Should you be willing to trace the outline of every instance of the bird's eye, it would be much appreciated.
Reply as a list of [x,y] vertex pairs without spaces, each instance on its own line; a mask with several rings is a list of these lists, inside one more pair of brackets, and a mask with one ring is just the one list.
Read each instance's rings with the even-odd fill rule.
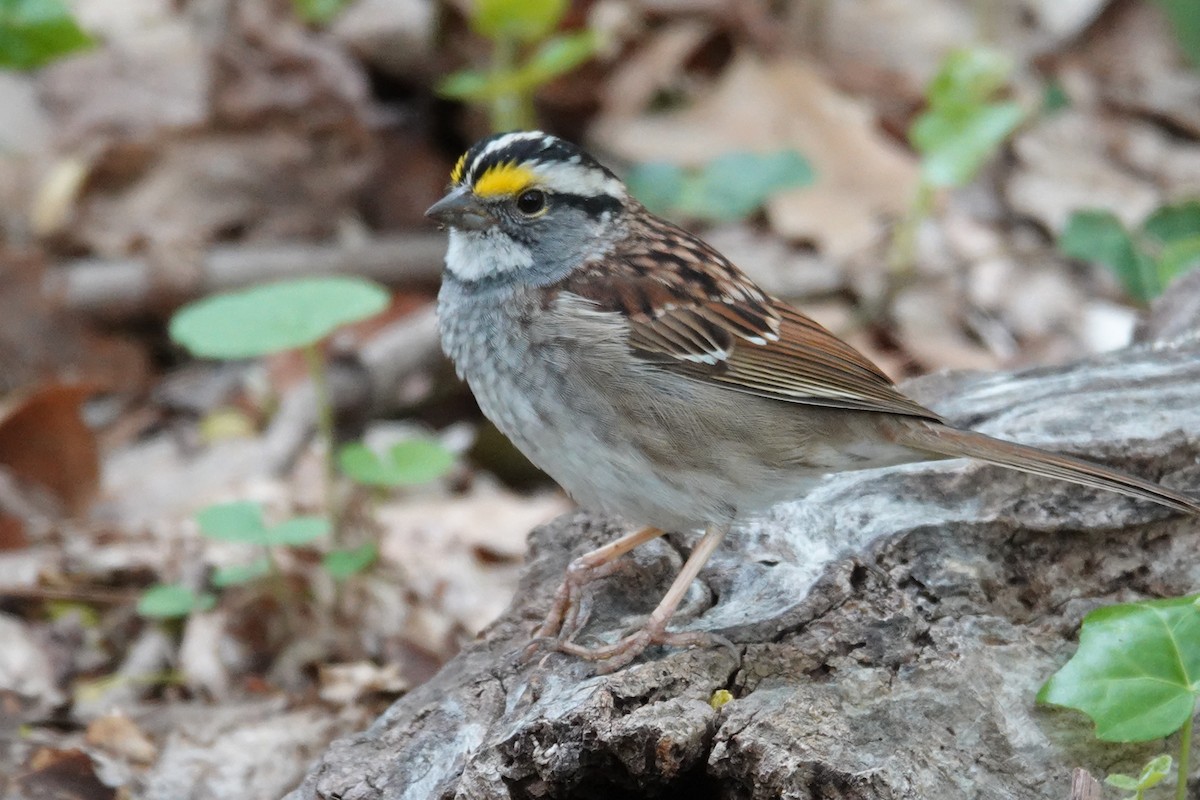
[[547,200],[545,192],[536,189],[533,189],[522,192],[516,199],[516,207],[523,215],[532,216],[537,214],[545,209]]

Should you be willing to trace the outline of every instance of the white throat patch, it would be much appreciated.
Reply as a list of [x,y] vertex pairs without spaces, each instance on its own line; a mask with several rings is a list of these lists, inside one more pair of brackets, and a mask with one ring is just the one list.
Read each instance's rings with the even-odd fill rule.
[[481,231],[463,231],[451,228],[449,232],[449,244],[446,257],[446,269],[458,279],[465,281],[476,281],[530,268],[533,264],[531,252],[528,248],[505,235],[497,228]]

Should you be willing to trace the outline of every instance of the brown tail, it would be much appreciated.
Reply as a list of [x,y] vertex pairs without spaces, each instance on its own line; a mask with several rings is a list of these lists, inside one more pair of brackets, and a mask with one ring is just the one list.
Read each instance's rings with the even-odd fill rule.
[[1200,502],[1180,493],[1121,471],[1076,458],[990,437],[977,432],[936,425],[909,428],[903,437],[906,444],[951,457],[970,457],[1017,470],[1111,491],[1137,498],[1148,500],[1184,513],[1200,515]]

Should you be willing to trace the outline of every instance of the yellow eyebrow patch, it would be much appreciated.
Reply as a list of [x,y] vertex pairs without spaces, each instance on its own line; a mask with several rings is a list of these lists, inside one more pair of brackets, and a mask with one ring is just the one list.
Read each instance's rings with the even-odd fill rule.
[[510,162],[495,165],[486,170],[475,182],[473,189],[475,194],[482,197],[494,197],[514,195],[536,182],[536,176],[531,169]]
[[451,182],[456,185],[460,183],[463,177],[464,170],[466,165],[466,161],[468,153],[464,152],[460,157],[454,166],[451,172]]

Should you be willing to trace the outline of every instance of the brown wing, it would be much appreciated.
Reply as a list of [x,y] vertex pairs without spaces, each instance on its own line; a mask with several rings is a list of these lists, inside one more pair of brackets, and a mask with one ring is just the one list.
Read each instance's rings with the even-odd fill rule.
[[599,311],[612,311],[627,318],[630,330],[628,343],[636,355],[666,370],[741,392],[795,403],[901,414],[936,420],[940,417],[901,394],[886,375],[867,358],[808,317],[765,293],[721,254],[687,232],[659,219],[649,218],[600,263],[575,273],[558,286],[559,290],[585,299]]

